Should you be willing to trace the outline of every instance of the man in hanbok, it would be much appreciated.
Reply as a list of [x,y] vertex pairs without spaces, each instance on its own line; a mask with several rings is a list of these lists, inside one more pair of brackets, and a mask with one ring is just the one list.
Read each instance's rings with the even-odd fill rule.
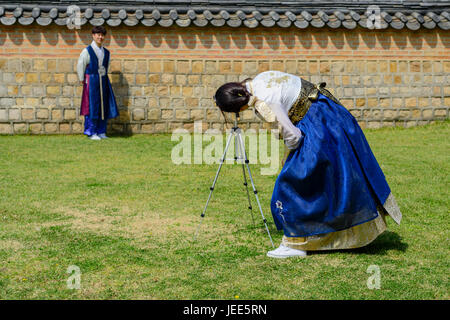
[[106,133],[108,119],[114,118],[118,116],[118,110],[111,84],[107,74],[110,63],[110,52],[102,46],[106,35],[106,29],[101,26],[97,26],[92,29],[93,42],[82,51],[78,60],[77,69],[78,76],[83,88],[81,103],[80,114],[85,117],[84,132],[91,140],[99,140],[107,138]]

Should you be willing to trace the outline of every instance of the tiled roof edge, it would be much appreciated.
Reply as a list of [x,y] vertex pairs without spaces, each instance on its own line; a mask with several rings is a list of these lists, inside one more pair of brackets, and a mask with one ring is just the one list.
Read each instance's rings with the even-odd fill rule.
[[98,7],[35,5],[0,5],[0,24],[11,25],[18,24],[26,26],[35,23],[42,26],[53,24],[71,27],[88,24],[95,26],[100,25],[115,27],[123,24],[131,27],[139,25],[168,27],[175,25],[182,27],[196,26],[201,27],[213,26],[218,27],[246,27],[250,28],[265,27],[276,27],[287,28],[293,26],[300,29],[309,27],[318,28],[330,27],[334,29],[339,28],[352,29],[359,27],[370,29],[402,29],[406,28],[411,30],[439,28],[445,30],[450,30],[450,20],[449,5],[428,11],[400,10],[384,10],[376,6],[371,6],[364,10],[355,11],[346,9],[308,10],[251,10],[243,8],[236,8],[230,9],[222,7],[204,9],[200,8],[182,8],[154,6],[127,8],[129,7],[114,7],[104,8]]

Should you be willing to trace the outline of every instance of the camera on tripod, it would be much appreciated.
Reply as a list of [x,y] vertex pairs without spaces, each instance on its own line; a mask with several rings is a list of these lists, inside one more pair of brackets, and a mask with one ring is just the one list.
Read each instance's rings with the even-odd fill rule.
[[240,160],[242,166],[244,185],[246,188],[247,196],[250,210],[253,218],[253,214],[249,189],[248,187],[246,169],[251,183],[252,189],[256,199],[260,213],[271,243],[274,248],[274,244],[270,232],[267,225],[267,221],[263,213],[257,192],[249,166],[249,162],[242,137],[242,131],[238,124],[240,117],[239,113],[235,113],[234,125],[231,130],[231,133],[228,138],[226,144],[223,155],[220,160],[219,166],[213,181],[207,201],[203,211],[201,215],[201,219],[198,226],[194,237],[194,241],[196,240],[201,225],[205,216],[206,211],[210,201],[222,167],[226,159],[226,155],[232,140],[234,137],[235,149],[234,161]]

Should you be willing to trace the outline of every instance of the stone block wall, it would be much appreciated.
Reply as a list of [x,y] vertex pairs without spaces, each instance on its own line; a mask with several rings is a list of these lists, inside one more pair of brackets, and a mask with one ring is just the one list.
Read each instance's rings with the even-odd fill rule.
[[[194,121],[203,121],[203,128],[223,128],[223,117],[211,100],[215,90],[225,82],[242,80],[267,70],[278,70],[296,74],[312,82],[326,81],[328,87],[352,113],[363,127],[376,128],[384,126],[413,126],[448,118],[450,106],[450,33],[438,29],[413,31],[407,30],[370,30],[357,28],[353,30],[277,28],[228,28],[132,27],[109,27],[105,46],[111,51],[111,65],[109,73],[119,107],[120,116],[109,123],[109,132],[134,133],[157,133],[170,132],[176,128],[193,129]],[[80,115],[81,86],[76,75],[76,64],[80,51],[91,42],[90,27],[85,26],[79,31],[53,25],[46,27],[32,25],[25,27],[0,26],[0,134],[65,134],[82,133],[83,119]],[[267,126],[254,115],[251,109],[242,114],[243,127],[260,128]]]

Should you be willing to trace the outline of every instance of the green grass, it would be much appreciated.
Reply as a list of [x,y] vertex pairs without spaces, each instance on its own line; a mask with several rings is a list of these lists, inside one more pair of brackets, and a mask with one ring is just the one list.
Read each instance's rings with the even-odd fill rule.
[[[170,135],[139,135],[128,137],[116,137],[98,142],[89,140],[82,136],[0,136],[0,299],[237,299],[298,299],[449,299],[449,148],[450,122],[446,121],[424,127],[365,130],[366,136],[385,174],[404,216],[400,227],[388,218],[388,230],[368,246],[360,249],[310,253],[306,259],[271,259],[265,256],[271,246],[253,197],[255,226],[248,211],[246,195],[242,180],[242,169],[236,165],[227,165],[223,167],[196,242],[193,238],[218,165],[173,165],[170,155],[173,145]],[[263,209],[276,246],[283,235],[275,229],[269,207],[270,197],[276,176],[260,175],[262,165],[254,164],[251,168]],[[66,271],[71,264],[81,268],[81,290],[68,290],[66,282],[70,275]],[[380,266],[381,289],[369,290],[367,285],[369,265]]]

